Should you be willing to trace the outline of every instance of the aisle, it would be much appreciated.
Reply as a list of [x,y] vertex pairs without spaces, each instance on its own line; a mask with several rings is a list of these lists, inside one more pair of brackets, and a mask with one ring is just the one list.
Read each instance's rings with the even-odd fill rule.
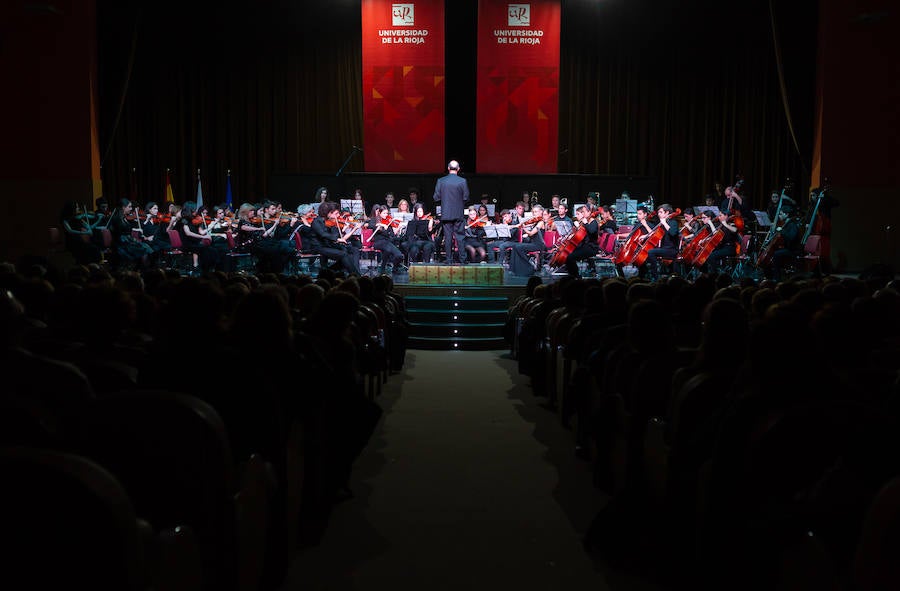
[[356,497],[337,506],[321,546],[305,551],[294,563],[286,589],[536,589],[611,588],[580,547],[581,531],[605,500],[590,484],[589,467],[571,455],[571,434],[560,427],[554,414],[538,407],[524,377],[517,374],[515,361],[504,358],[504,352],[410,351],[404,373],[392,376],[379,402],[385,410],[382,422],[355,468],[351,484]]

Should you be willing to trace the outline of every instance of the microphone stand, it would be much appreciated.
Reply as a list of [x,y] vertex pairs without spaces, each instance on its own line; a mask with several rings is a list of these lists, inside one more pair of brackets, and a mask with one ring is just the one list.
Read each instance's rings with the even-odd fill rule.
[[335,176],[340,177],[346,167],[356,152],[361,151],[357,146],[353,146],[351,151],[337,172]]

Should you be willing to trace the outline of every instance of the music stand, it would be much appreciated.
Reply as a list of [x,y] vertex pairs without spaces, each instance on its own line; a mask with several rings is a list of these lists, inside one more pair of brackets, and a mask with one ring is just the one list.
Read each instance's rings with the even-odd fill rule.
[[485,226],[485,230],[487,231],[487,228],[492,228],[496,234],[496,238],[510,238],[511,234],[509,225],[503,224],[497,224],[495,225]]
[[493,225],[484,225],[485,237],[488,239],[497,239],[498,237],[497,226]]
[[759,211],[753,210],[753,213],[756,219],[757,223],[760,227],[768,227],[772,225],[772,223],[766,211]]
[[704,212],[708,212],[709,217],[717,217],[720,212],[719,208],[716,206],[708,206],[702,205],[704,206],[696,206],[694,208],[698,215]]
[[347,209],[353,214],[361,214],[365,215],[364,205],[362,200],[358,199],[340,199],[340,207],[342,211]]
[[568,236],[573,230],[574,226],[573,222],[565,221],[554,221],[554,228],[560,237]]

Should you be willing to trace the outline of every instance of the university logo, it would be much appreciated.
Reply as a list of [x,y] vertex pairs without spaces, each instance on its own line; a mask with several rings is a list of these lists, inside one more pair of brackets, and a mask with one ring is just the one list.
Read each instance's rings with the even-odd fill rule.
[[392,26],[414,26],[414,3],[396,3],[392,5]]
[[508,4],[508,26],[526,27],[530,26],[530,4]]

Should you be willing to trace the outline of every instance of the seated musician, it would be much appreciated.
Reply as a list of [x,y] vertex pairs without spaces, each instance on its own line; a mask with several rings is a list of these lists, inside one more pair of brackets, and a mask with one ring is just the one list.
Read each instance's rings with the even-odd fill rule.
[[781,247],[774,251],[770,268],[768,272],[769,277],[776,281],[782,281],[784,268],[800,254],[801,246],[801,235],[799,223],[793,216],[794,207],[782,204],[782,209],[776,222],[776,232],[780,232],[783,238],[783,243]]
[[[508,238],[498,238],[488,243],[488,247],[494,252],[494,263],[498,263],[502,264],[506,262],[506,250],[518,241],[511,236]],[[500,212],[500,224],[513,228],[518,227],[513,224],[513,211],[505,209]]]
[[566,269],[568,274],[573,277],[578,277],[579,273],[577,263],[581,260],[588,260],[590,268],[595,269],[594,258],[599,253],[599,225],[596,219],[594,219],[588,206],[582,204],[576,211],[576,219],[579,224],[584,227],[586,234],[581,241],[568,256],[565,262]]
[[379,272],[384,273],[388,271],[399,274],[403,269],[404,254],[398,247],[398,238],[397,233],[399,226],[399,219],[391,218],[389,206],[379,204],[372,207],[370,218],[366,224],[369,229],[373,230],[368,245],[382,253],[382,259]]
[[329,260],[336,261],[331,265],[330,270],[342,270],[349,274],[360,275],[358,252],[348,244],[349,235],[354,228],[352,227],[345,233],[341,232],[338,226],[338,219],[341,213],[337,202],[325,201],[319,205],[318,214],[309,225],[308,234],[301,239],[309,238],[309,245],[304,243],[304,249],[309,248],[311,252],[319,254],[321,258],[321,264],[323,268],[327,266]]
[[718,231],[723,234],[722,239],[718,246],[711,252],[706,261],[708,273],[718,273],[721,269],[722,261],[727,258],[735,256],[739,239],[739,235],[737,226],[729,222],[729,215],[727,211],[720,211],[714,222],[708,211],[703,211],[701,215],[701,221],[710,227],[711,236]]
[[[568,216],[568,209],[567,204],[561,203],[557,207],[554,212],[554,221],[559,221],[570,222],[574,221]],[[577,211],[576,216],[577,218]]]
[[703,223],[697,217],[693,208],[689,207],[683,211],[684,223],[681,228],[682,240],[683,245],[689,242],[693,239],[703,226]]
[[613,216],[611,206],[601,206],[600,208],[598,232],[602,234],[605,233],[616,234],[618,231],[618,226]]
[[417,262],[421,253],[422,262],[427,263],[431,263],[435,248],[435,244],[433,239],[434,227],[437,222],[432,215],[426,218],[424,206],[420,203],[414,204],[414,219],[408,223],[406,232],[407,244],[407,249],[410,263]]
[[193,271],[201,270],[206,271],[212,270],[219,265],[221,252],[211,248],[208,243],[204,243],[206,229],[201,228],[201,224],[195,224],[196,203],[192,202],[186,202],[173,218],[174,222],[174,228],[178,233],[182,243],[182,250],[193,254]]
[[62,225],[65,231],[65,247],[74,257],[77,264],[84,265],[101,262],[103,257],[101,248],[91,242],[93,217],[91,213],[84,211],[80,205],[71,201],[65,204],[60,217]]
[[148,202],[141,223],[143,230],[143,237],[145,242],[149,245],[153,252],[152,258],[159,253],[171,248],[170,240],[168,234],[169,223],[166,219],[159,215],[159,205],[154,202]]
[[[489,223],[487,209],[485,205],[480,205],[478,209],[473,208],[469,208],[465,228],[464,246],[467,254],[467,261],[473,263],[478,263],[485,262],[486,258],[486,246],[484,226]],[[479,214],[483,211],[483,215]]]
[[[263,231],[258,233],[251,250],[259,262],[259,270],[265,272],[282,273],[295,253],[295,247],[293,243],[286,240],[286,236],[278,234],[282,219],[279,212],[280,204],[274,201],[265,201],[260,209],[261,215],[258,222]],[[294,227],[299,223],[298,218],[295,216],[289,220]],[[258,225],[253,220],[252,225]]]
[[543,207],[536,203],[532,208],[533,217],[524,224],[520,230],[522,238],[521,242],[514,242],[510,244],[510,272],[517,276],[532,276],[536,270],[534,265],[528,257],[528,252],[539,251],[543,253],[545,246],[543,232],[545,228],[543,217]]
[[659,274],[659,258],[671,259],[675,259],[677,255],[680,241],[680,235],[678,226],[674,219],[671,217],[674,210],[671,205],[666,203],[659,206],[657,213],[659,221],[658,223],[665,228],[660,244],[657,248],[653,248],[647,251],[646,267],[650,278],[654,280],[658,278]]
[[231,221],[226,219],[226,206],[222,205],[217,205],[213,210],[214,214],[207,226],[205,235],[209,237],[211,241],[210,245],[216,252],[217,261],[224,261],[229,250],[229,245],[227,237],[227,233],[231,228]]
[[138,263],[142,266],[146,266],[149,262],[149,257],[153,252],[150,246],[142,241],[132,237],[132,230],[136,228],[136,220],[137,216],[133,204],[129,199],[124,198],[119,201],[119,206],[113,213],[109,221],[108,228],[112,236],[112,247],[118,256],[118,260]]

